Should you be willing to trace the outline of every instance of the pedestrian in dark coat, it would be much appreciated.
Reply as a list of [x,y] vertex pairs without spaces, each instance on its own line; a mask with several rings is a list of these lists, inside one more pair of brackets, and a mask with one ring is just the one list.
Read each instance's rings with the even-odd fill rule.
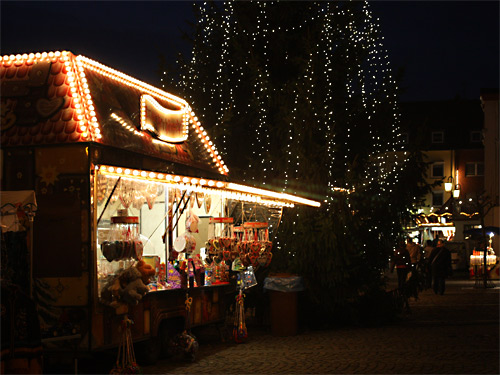
[[429,262],[433,279],[433,289],[436,295],[437,294],[443,295],[445,290],[445,281],[447,277],[451,275],[452,271],[451,266],[451,254],[449,250],[444,246],[444,242],[440,239],[437,243],[437,246],[432,251],[429,258]]
[[395,249],[392,261],[391,268],[392,273],[396,267],[398,279],[398,289],[402,290],[405,284],[408,273],[411,268],[411,260],[410,255],[403,241],[401,241]]

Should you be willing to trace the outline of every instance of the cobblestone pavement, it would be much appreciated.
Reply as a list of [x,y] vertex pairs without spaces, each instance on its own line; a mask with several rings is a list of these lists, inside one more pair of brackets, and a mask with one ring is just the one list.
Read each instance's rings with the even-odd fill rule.
[[181,360],[160,360],[155,365],[142,367],[143,374],[439,374],[499,374],[499,293],[498,280],[494,288],[477,288],[471,280],[448,280],[446,295],[436,295],[430,290],[423,291],[418,300],[410,300],[411,312],[405,314],[393,325],[371,328],[352,327],[322,331],[304,331],[295,336],[285,337],[274,337],[270,331],[249,327],[249,336],[245,343],[221,342],[214,330],[200,336],[200,348],[195,363],[188,363]]

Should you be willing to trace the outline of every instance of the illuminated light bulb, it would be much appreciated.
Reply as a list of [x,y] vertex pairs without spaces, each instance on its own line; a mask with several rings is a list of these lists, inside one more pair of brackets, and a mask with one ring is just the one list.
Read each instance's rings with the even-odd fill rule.
[[123,169],[122,168],[118,168],[116,169],[117,173],[122,174],[123,173]]
[[137,170],[134,170],[132,174],[135,176],[137,176],[141,173]]
[[133,172],[129,169],[125,169],[124,173],[127,175],[129,175]]
[[208,182],[204,179],[200,179],[199,181],[200,185],[204,185]]
[[182,180],[183,183],[187,183],[189,180],[189,178],[185,177],[183,177]]
[[166,180],[168,181],[172,181],[173,179],[174,178],[170,175],[168,173],[165,177]]
[[160,172],[157,176],[158,179],[163,179],[164,177],[165,176],[161,173]]
[[181,179],[179,176],[175,176],[174,178],[174,182],[178,182],[182,180]]
[[208,182],[209,187],[210,186],[214,186],[215,185],[214,181],[210,180]]
[[113,173],[115,169],[113,168],[115,167],[109,167],[109,172]]

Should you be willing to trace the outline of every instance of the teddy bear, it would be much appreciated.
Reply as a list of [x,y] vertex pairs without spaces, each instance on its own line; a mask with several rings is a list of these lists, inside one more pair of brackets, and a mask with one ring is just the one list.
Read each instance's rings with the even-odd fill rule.
[[115,275],[107,280],[101,292],[101,301],[106,304],[114,308],[117,314],[122,314],[128,312],[128,305],[136,305],[148,291],[148,287],[146,286],[149,282],[151,277],[155,275],[155,271],[153,267],[141,260],[137,264],[126,269],[120,271]]
[[142,260],[139,260],[135,266],[140,273],[141,275],[142,282],[146,285],[150,283],[150,278],[154,276],[156,272],[154,268],[153,267]]
[[144,295],[148,292],[148,289],[140,277],[133,281],[129,282],[123,290],[121,294],[122,298],[122,301],[126,302],[131,305],[137,305]]
[[120,300],[125,302],[131,305],[137,305],[139,300],[145,295],[148,289],[143,281],[143,275],[137,265],[128,268],[121,273],[119,277],[121,288],[119,292],[120,296]]
[[121,298],[122,298],[123,289],[122,285],[120,281],[120,277],[124,271],[122,271],[115,275],[111,276],[107,278],[103,287],[101,291],[100,302],[113,308],[114,308],[117,315],[124,314],[128,312],[128,307],[127,303],[123,302]]

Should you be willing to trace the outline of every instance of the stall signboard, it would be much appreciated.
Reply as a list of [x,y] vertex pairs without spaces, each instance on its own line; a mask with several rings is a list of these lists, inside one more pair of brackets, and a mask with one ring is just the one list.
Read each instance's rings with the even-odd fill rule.
[[185,112],[181,109],[175,110],[168,109],[164,107],[150,95],[142,95],[141,100],[141,128],[146,131],[150,132],[156,138],[166,142],[174,143],[178,143],[186,141],[188,136],[188,129]]
[[209,219],[209,223],[233,223],[234,221],[235,220],[231,217],[212,217]]

